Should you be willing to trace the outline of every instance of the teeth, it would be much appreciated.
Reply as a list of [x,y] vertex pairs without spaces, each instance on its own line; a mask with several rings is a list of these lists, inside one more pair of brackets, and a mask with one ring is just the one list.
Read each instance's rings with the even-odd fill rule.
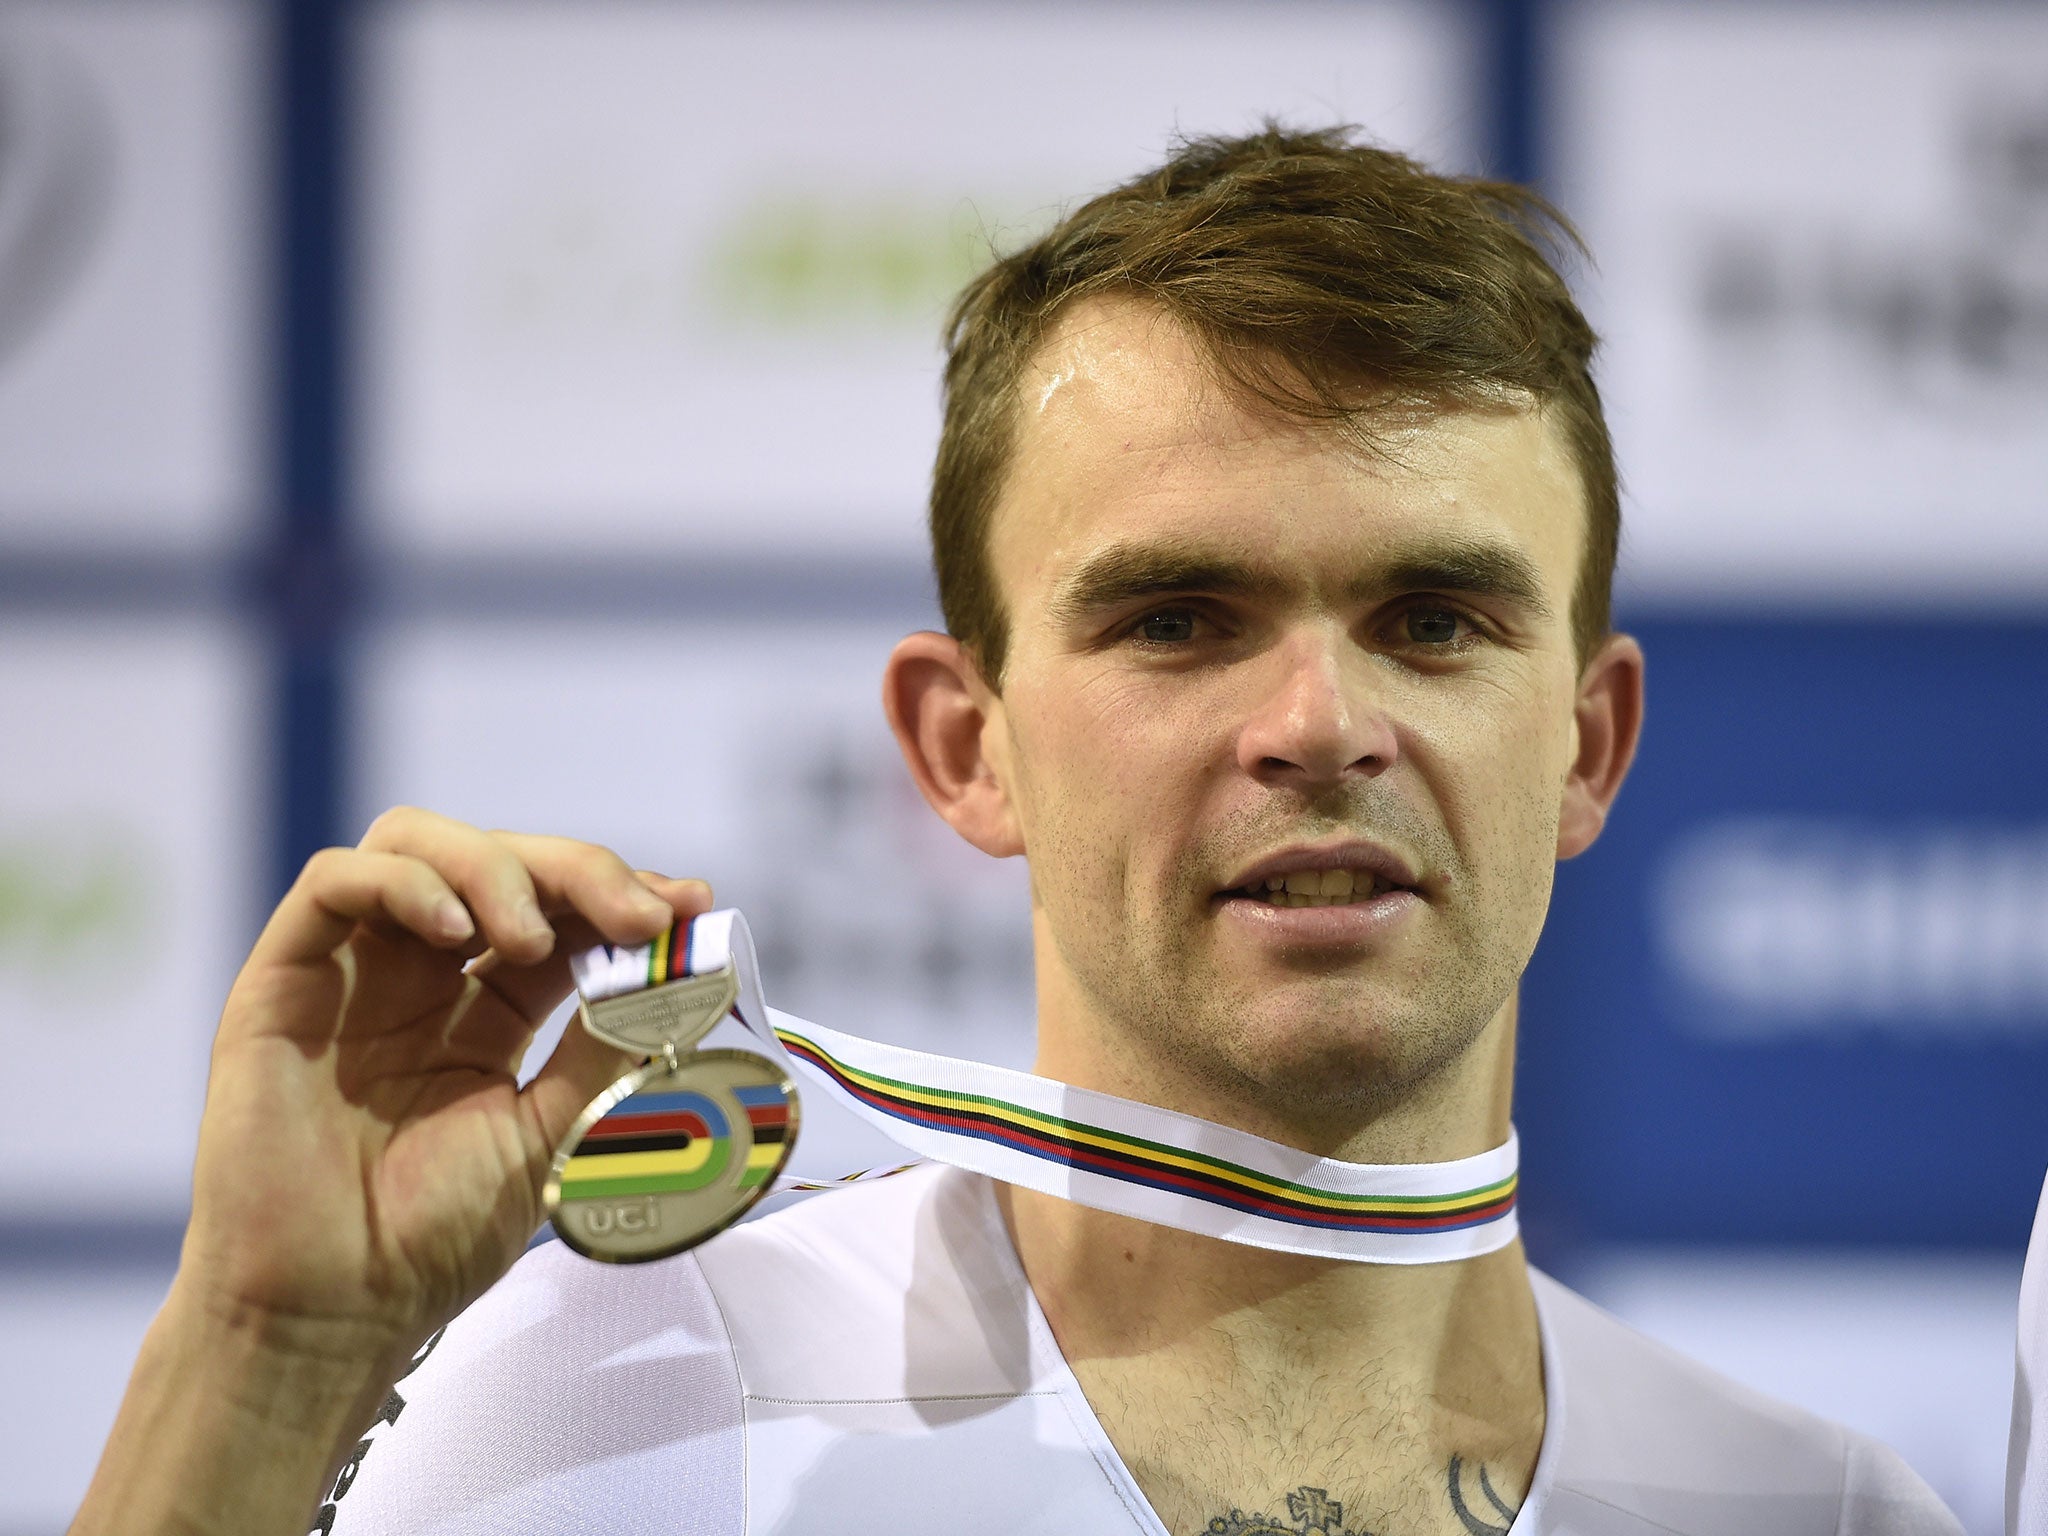
[[1367,871],[1333,869],[1303,871],[1284,876],[1270,877],[1248,889],[1246,894],[1262,899],[1273,905],[1293,908],[1338,905],[1371,899],[1393,888],[1391,883]]

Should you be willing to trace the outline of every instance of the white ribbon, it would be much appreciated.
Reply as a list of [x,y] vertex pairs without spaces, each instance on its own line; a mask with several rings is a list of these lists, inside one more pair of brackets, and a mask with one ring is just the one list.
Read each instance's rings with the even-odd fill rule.
[[[701,915],[689,926],[684,970],[692,976],[732,968],[739,992],[733,1013],[772,1058],[793,1058],[811,1083],[912,1153],[1101,1210],[1262,1248],[1363,1262],[1400,1264],[1442,1262],[1474,1257],[1504,1247],[1516,1238],[1517,1137],[1474,1157],[1444,1163],[1369,1165],[1320,1158],[1213,1122],[1029,1074],[866,1040],[824,1028],[766,1006],[751,934],[737,909]],[[644,979],[647,951],[601,947],[574,959],[578,985],[615,994],[636,963]],[[822,1188],[901,1171],[887,1168],[828,1182],[781,1179],[776,1190]]]

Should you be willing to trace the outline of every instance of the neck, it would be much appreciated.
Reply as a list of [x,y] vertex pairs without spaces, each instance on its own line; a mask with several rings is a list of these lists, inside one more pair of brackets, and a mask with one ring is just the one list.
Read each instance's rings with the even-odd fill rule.
[[[1405,1354],[1419,1369],[1459,1353],[1449,1335],[1457,1332],[1490,1353],[1485,1337],[1497,1327],[1534,1330],[1520,1243],[1471,1261],[1405,1265],[1364,1263],[1286,1254],[1160,1226],[1011,1186],[1002,1187],[1005,1215],[1028,1273],[1069,1354],[1131,1355],[1227,1335],[1236,1351],[1271,1349],[1281,1364],[1290,1340],[1307,1335],[1369,1345],[1389,1367]],[[1138,1061],[1117,1048],[1081,1048],[1077,1040],[1115,1040],[1109,1031],[1043,1028],[1036,1070],[1043,1076],[1198,1116],[1316,1154],[1361,1163],[1439,1163],[1476,1155],[1508,1140],[1516,1007],[1512,997],[1457,1062],[1426,1077],[1411,1092],[1362,1112],[1290,1113],[1256,1096],[1232,1099],[1168,1063]]]
[[[1243,1427],[1291,1446],[1311,1440],[1320,1415],[1358,1415],[1361,1391],[1394,1434],[1416,1431],[1430,1451],[1494,1464],[1496,1480],[1528,1479],[1545,1414],[1535,1306],[1520,1243],[1469,1260],[1411,1265],[1376,1264],[1272,1252],[1111,1214],[1014,1186],[1001,1186],[998,1197],[1024,1269],[1064,1354],[1126,1454],[1144,1440],[1141,1426],[1177,1404],[1214,1397],[1257,1406]],[[1294,1112],[1279,1094],[1239,1093],[1161,1062],[1138,1059],[1127,1039],[1088,1020],[1057,1014],[1058,993],[1041,989],[1041,1075],[1198,1116],[1323,1156],[1364,1163],[1441,1163],[1501,1146],[1509,1134],[1515,1005],[1509,1000],[1458,1058],[1381,1102]],[[1137,1474],[1154,1501],[1200,1515],[1201,1479],[1155,1461]]]
[[1104,1016],[1064,970],[1039,965],[1039,1025],[1035,1072],[1040,1076],[1205,1119],[1322,1157],[1372,1165],[1448,1162],[1477,1155],[1505,1144],[1510,1128],[1518,997],[1512,992],[1488,1022],[1447,1061],[1399,1066],[1358,1063],[1318,1067],[1299,1075],[1323,1081],[1345,1077],[1389,1086],[1345,1096],[1315,1096],[1272,1084],[1247,1071],[1148,1049],[1139,1034]]
[[1291,1376],[1309,1368],[1411,1387],[1481,1420],[1525,1411],[1513,1402],[1532,1386],[1541,1402],[1533,1304],[1520,1242],[1479,1258],[1442,1264],[1371,1264],[1271,1252],[1106,1213],[1005,1184],[997,1194],[1026,1273],[1067,1359],[1073,1365],[1174,1356],[1254,1382]]

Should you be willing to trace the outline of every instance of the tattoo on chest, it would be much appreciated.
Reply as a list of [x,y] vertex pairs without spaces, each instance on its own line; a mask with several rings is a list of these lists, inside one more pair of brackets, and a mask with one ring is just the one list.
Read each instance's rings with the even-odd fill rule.
[[1362,1528],[1355,1531],[1342,1524],[1343,1508],[1341,1501],[1330,1500],[1325,1489],[1303,1486],[1287,1496],[1287,1521],[1265,1513],[1246,1514],[1242,1509],[1232,1509],[1228,1515],[1212,1518],[1207,1525],[1208,1536],[1300,1536],[1304,1533],[1326,1533],[1330,1536],[1372,1536]]
[[[1516,1509],[1504,1502],[1494,1488],[1483,1464],[1478,1467],[1476,1481],[1464,1477],[1464,1463],[1455,1454],[1449,1460],[1447,1472],[1448,1495],[1453,1510],[1470,1536],[1506,1536],[1515,1519]],[[1481,1508],[1476,1513],[1468,1501],[1468,1484],[1475,1481]]]
[[[1303,1486],[1286,1496],[1286,1517],[1262,1512],[1248,1513],[1238,1507],[1207,1522],[1207,1536],[1381,1536],[1362,1525],[1355,1527],[1344,1525],[1342,1501],[1330,1499],[1326,1489]],[[1449,1506],[1469,1536],[1507,1536],[1518,1511],[1498,1495],[1483,1464],[1472,1471],[1461,1458],[1453,1455],[1446,1466]]]

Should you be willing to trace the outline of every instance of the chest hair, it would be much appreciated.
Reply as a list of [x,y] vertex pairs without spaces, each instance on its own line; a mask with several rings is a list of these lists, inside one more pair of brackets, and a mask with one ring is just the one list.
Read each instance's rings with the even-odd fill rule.
[[1505,1536],[1529,1485],[1542,1430],[1540,1399],[1532,1421],[1495,1425],[1449,1409],[1415,1389],[1389,1382],[1377,1372],[1339,1372],[1308,1356],[1280,1379],[1183,1359],[1147,1357],[1087,1361],[1076,1373],[1107,1434],[1166,1528],[1177,1536]]

